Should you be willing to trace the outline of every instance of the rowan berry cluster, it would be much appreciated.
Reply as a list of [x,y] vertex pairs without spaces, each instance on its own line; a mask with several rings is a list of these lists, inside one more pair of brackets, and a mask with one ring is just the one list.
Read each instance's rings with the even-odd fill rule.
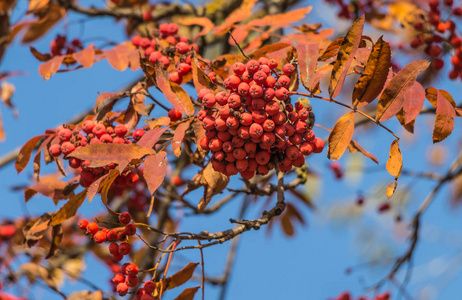
[[249,60],[246,64],[238,62],[232,66],[233,74],[224,79],[223,83],[226,90],[215,93],[207,89],[200,90],[198,97],[204,107],[197,116],[206,131],[206,135],[200,142],[200,146],[205,150],[210,150],[212,154],[212,165],[214,169],[228,176],[235,175],[239,173],[245,178],[250,179],[256,174],[265,175],[277,165],[281,171],[287,172],[291,170],[293,166],[300,167],[306,162],[304,157],[314,153],[319,153],[323,150],[324,144],[323,140],[315,137],[314,133],[311,129],[314,122],[314,115],[310,106],[304,106],[301,102],[297,102],[294,107],[290,102],[288,89],[291,83],[290,77],[295,70],[294,64],[287,63],[279,70],[277,60],[262,57],[257,60]]
[[[391,295],[389,291],[382,293],[375,296],[373,297],[375,298],[369,298],[365,296],[361,296],[356,299],[359,300],[389,300],[391,299]],[[341,294],[331,300],[352,300],[354,299],[349,292],[342,292]]]
[[[80,229],[84,230],[86,234],[90,235],[96,243],[101,244],[107,241],[111,242],[108,246],[109,252],[112,256],[113,261],[119,262],[126,256],[130,254],[132,249],[131,245],[128,241],[128,237],[136,235],[136,226],[131,221],[131,215],[127,212],[121,212],[118,217],[119,222],[124,226],[111,229],[101,227],[95,222],[89,222],[84,219],[79,220],[78,225]],[[133,263],[124,263],[122,266],[113,268],[114,274],[113,278],[111,281],[120,296],[124,296],[128,293],[128,289],[136,287],[139,283],[139,279],[137,276],[139,269],[137,265]],[[154,299],[151,294],[153,293],[156,288],[156,284],[152,281],[146,281],[143,287],[136,290],[136,300],[149,300]]]
[[[420,33],[411,42],[411,47],[416,48],[423,46],[426,54],[435,58],[432,63],[432,67],[436,70],[442,69],[444,65],[442,57],[444,55],[443,48],[451,49],[452,54],[450,60],[453,67],[448,76],[452,81],[462,75],[462,37],[457,33],[456,24],[450,17],[458,17],[462,16],[462,7],[453,7],[453,0],[444,0],[442,6],[438,0],[429,0],[430,10],[428,16],[428,23],[416,22],[413,27]],[[448,16],[442,16],[442,11],[449,11]]]
[[353,4],[348,2],[344,2],[343,0],[324,0],[324,1],[334,5],[338,5],[340,9],[336,15],[340,18],[348,19],[352,19],[355,17],[355,13],[353,9],[349,9],[352,7],[357,11],[359,15],[370,13],[373,9],[377,9],[374,6],[374,1],[372,0],[355,0],[354,3],[354,7]]
[[169,73],[169,78],[171,81],[179,84],[182,82],[183,76],[187,75],[191,70],[191,49],[193,49],[197,52],[199,50],[197,44],[189,44],[188,40],[186,37],[178,35],[178,25],[174,23],[164,23],[159,25],[159,29],[154,31],[152,40],[146,37],[136,36],[132,37],[131,41],[133,45],[140,49],[146,58],[153,63],[160,62],[167,69],[171,63],[175,66],[175,71]]
[[80,40],[81,39],[76,38],[74,39],[70,42],[68,42],[66,37],[64,36],[58,35],[55,39],[51,41],[50,46],[50,51],[52,56],[58,56],[64,54],[62,53],[68,54],[72,54],[77,51],[77,50],[82,49],[82,44]]
[[[95,181],[102,176],[106,174],[112,169],[116,167],[116,164],[112,164],[102,167],[91,167],[91,162],[67,156],[75,150],[90,144],[106,143],[127,144],[138,141],[149,127],[134,130],[131,136],[127,135],[128,131],[126,126],[122,124],[118,124],[115,126],[106,125],[102,123],[96,123],[91,120],[87,120],[76,126],[61,126],[57,131],[57,136],[52,142],[48,150],[52,156],[57,157],[62,154],[68,162],[70,167],[77,170],[80,174],[80,185],[84,187],[88,187]],[[119,187],[134,186],[139,180],[139,176],[135,170],[129,170],[120,175],[114,182],[114,186]]]

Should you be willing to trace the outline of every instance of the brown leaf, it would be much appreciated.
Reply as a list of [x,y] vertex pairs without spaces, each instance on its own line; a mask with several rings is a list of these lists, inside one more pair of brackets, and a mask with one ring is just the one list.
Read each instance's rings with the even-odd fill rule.
[[405,130],[406,130],[411,133],[414,133],[414,130],[415,120],[413,120],[410,122],[406,124],[405,121],[404,116],[405,114],[403,109],[401,109],[396,115],[396,117]]
[[99,144],[93,144],[87,145],[74,151],[67,156],[78,158],[82,160],[92,161],[90,167],[102,167],[111,163],[115,163],[121,165],[127,165],[132,159],[140,159],[145,156],[150,154],[154,154],[155,150],[145,147],[143,147],[137,144]]
[[193,123],[192,121],[192,126],[194,131],[196,146],[198,150],[201,154],[203,157],[205,154],[205,152],[200,145],[200,141],[201,141],[204,136],[205,138],[205,132],[206,132],[202,125],[202,122],[197,119],[194,119]]
[[189,95],[187,93],[181,86],[168,80],[168,75],[166,70],[158,63],[156,63],[155,68],[155,74],[156,82],[157,86],[165,96],[170,103],[171,104],[182,113],[184,113],[191,117],[194,113],[194,107]]
[[41,17],[41,18],[30,25],[27,30],[22,39],[22,43],[29,43],[34,41],[41,37],[46,33],[62,18],[66,15],[66,11],[62,6],[52,4],[49,7],[46,14]]
[[200,287],[201,286],[195,286],[197,287],[187,288],[181,292],[182,293],[173,300],[193,300],[195,295],[197,291]]
[[386,164],[386,168],[389,173],[397,179],[400,175],[402,168],[403,164],[402,155],[399,146],[399,141],[400,140],[396,139],[392,142],[389,153],[389,159],[388,159]]
[[334,161],[338,160],[343,154],[349,145],[353,135],[354,129],[354,118],[355,114],[352,110],[339,119],[334,126],[329,136],[328,141],[328,146],[327,157]]
[[213,28],[214,24],[209,18],[205,17],[187,17],[185,18],[179,18],[177,22],[183,25],[189,26],[192,25],[198,25],[203,27],[203,29],[195,36],[193,40],[195,40],[199,37],[205,35],[210,32]]
[[166,278],[165,279],[166,284],[165,289],[167,290],[172,289],[179,286],[184,284],[185,283],[191,278],[193,274],[195,269],[199,263],[188,263],[186,266],[176,273]]
[[190,121],[186,121],[178,125],[176,129],[175,130],[172,142],[172,146],[173,152],[175,156],[179,157],[181,153],[181,145],[186,132],[189,129],[190,125]]
[[258,26],[269,26],[277,28],[286,27],[290,24],[298,21],[304,18],[306,14],[308,14],[312,9],[311,5],[309,7],[297,9],[283,13],[271,15],[267,15],[263,18],[257,19],[251,21],[247,24],[249,27]]
[[151,195],[154,195],[155,192],[163,182],[165,175],[167,171],[167,166],[166,157],[167,153],[164,151],[158,152],[160,153],[150,155],[145,159],[144,164],[144,168],[143,175],[144,177]]
[[355,52],[358,48],[362,38],[362,34],[364,26],[365,20],[364,14],[352,24],[352,26],[349,30],[342,43],[338,52],[336,60],[333,67],[332,74],[329,87],[329,94],[331,98],[335,98],[340,92],[343,86],[346,75],[350,66],[353,61]]
[[379,163],[378,159],[372,154],[361,147],[356,141],[352,140],[351,139],[349,146],[348,144],[348,149],[350,153],[355,153],[359,151],[360,153],[369,158],[377,164]]
[[319,57],[319,61],[326,61],[335,56],[336,55],[337,55],[339,49],[343,42],[344,38],[338,38],[330,43],[324,51]]
[[75,216],[76,213],[78,209],[82,204],[86,197],[87,192],[88,191],[84,190],[78,194],[73,196],[55,213],[53,215],[51,219],[50,226],[55,226],[60,224],[66,220],[74,216]]
[[204,186],[204,197],[200,201],[198,205],[198,210],[203,211],[204,210],[214,195],[218,194],[226,187],[229,182],[229,177],[221,173],[214,170],[210,162],[200,173],[195,176],[199,176],[201,180],[201,185]]
[[285,211],[281,218],[281,224],[283,231],[286,235],[290,237],[294,235],[295,231],[294,232],[294,227],[292,223],[290,213],[289,213],[286,211]]
[[251,11],[254,5],[258,0],[243,0],[241,6],[230,13],[226,18],[223,24],[219,25],[214,28],[216,36],[217,35],[222,35],[228,32],[234,24],[251,16],[252,12]]
[[424,60],[420,60],[411,63],[398,72],[398,74],[392,78],[381,95],[377,107],[376,121],[385,121],[396,115],[400,111],[404,104],[406,91],[412,87],[418,74],[429,66],[431,62]]
[[380,37],[376,44],[375,44],[367,61],[365,69],[355,86],[352,96],[352,104],[357,107],[362,107],[373,101],[381,92],[387,79],[391,61],[391,52],[390,45]]
[[143,135],[137,143],[137,145],[148,148],[153,148],[154,146],[162,135],[168,128],[156,128],[148,131]]
[[437,143],[442,141],[449,136],[452,132],[454,128],[454,122],[453,118],[456,117],[456,112],[453,106],[447,97],[448,94],[444,95],[440,89],[437,95],[437,104],[436,111],[435,126],[433,132],[433,143]]
[[108,206],[108,200],[107,198],[108,192],[116,178],[120,175],[119,171],[115,169],[111,169],[108,174],[106,174],[104,179],[101,181],[100,185],[100,189],[101,199],[107,210],[107,211],[113,215],[117,215],[116,213],[111,210]]
[[29,222],[24,226],[23,230],[24,238],[25,236],[24,243],[28,246],[26,247],[31,247],[37,243],[46,233],[47,229],[48,229],[51,218],[51,213],[45,213],[40,217]]
[[55,255],[57,251],[58,250],[62,240],[64,231],[61,224],[52,227],[52,235],[51,246],[48,255],[46,256],[46,260],[47,259]]
[[86,68],[90,68],[93,64],[95,59],[95,53],[94,44],[91,44],[84,49],[79,51],[72,54],[73,58],[84,67]]
[[34,47],[30,46],[29,47],[31,52],[34,56],[36,58],[40,61],[44,62],[50,60],[52,58],[51,54],[46,53],[42,53],[35,49]]
[[420,112],[424,104],[425,98],[425,90],[419,82],[415,81],[411,88],[404,94],[405,101],[403,107],[404,119],[405,125],[416,119]]
[[39,135],[32,138],[24,144],[25,145],[21,148],[17,158],[16,157],[15,167],[18,173],[18,174],[22,172],[27,165],[30,159],[31,155],[31,154],[39,140],[47,136],[45,135]]
[[319,44],[298,44],[296,48],[297,49],[299,69],[300,71],[300,79],[303,86],[308,90],[310,90],[310,80],[316,70],[319,48]]
[[39,73],[45,80],[49,80],[51,76],[57,72],[63,61],[65,57],[66,56],[55,56],[46,62],[41,64],[38,69]]
[[43,195],[50,198],[57,204],[59,200],[67,199],[69,196],[64,194],[64,190],[68,183],[61,181],[57,179],[53,176],[46,176],[42,177],[40,183],[37,184],[30,187],[26,188],[24,192],[25,196],[25,200],[26,202],[34,195],[38,192]]

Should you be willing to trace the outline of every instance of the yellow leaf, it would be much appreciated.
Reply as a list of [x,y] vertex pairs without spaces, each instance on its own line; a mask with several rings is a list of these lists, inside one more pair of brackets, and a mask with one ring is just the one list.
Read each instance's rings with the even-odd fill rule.
[[402,169],[403,164],[402,155],[399,146],[399,141],[400,140],[396,139],[392,142],[389,153],[389,158],[386,164],[386,168],[389,173],[396,178],[399,177]]
[[338,160],[343,154],[349,145],[353,135],[354,129],[354,116],[355,114],[352,110],[339,119],[336,123],[329,136],[328,141],[328,149],[327,154],[328,158],[334,161]]
[[397,187],[397,180],[395,180],[395,181],[387,186],[386,193],[388,199],[390,199],[393,195]]

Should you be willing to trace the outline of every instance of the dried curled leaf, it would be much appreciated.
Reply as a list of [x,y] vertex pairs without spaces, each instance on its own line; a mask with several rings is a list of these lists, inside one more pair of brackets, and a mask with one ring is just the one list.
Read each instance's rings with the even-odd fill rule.
[[15,163],[15,167],[18,173],[18,174],[22,172],[27,165],[30,159],[31,155],[31,154],[39,140],[47,136],[45,135],[39,135],[32,138],[23,145],[23,146],[20,150]]
[[64,231],[63,232],[63,228],[61,224],[60,224],[56,226],[53,226],[52,231],[52,235],[51,246],[48,254],[46,257],[47,259],[55,255],[57,251],[58,250],[62,240]]
[[388,74],[391,61],[391,52],[390,45],[380,37],[376,44],[375,44],[367,61],[365,69],[355,86],[352,96],[352,102],[354,106],[359,107],[365,106],[374,100],[381,92],[387,79]]
[[451,103],[452,97],[448,94],[444,95],[440,89],[437,95],[437,104],[436,111],[435,124],[433,132],[433,143],[437,143],[442,141],[449,136],[452,132],[454,128],[454,117],[456,117],[456,112],[454,107]]
[[338,52],[336,60],[333,67],[332,74],[329,87],[329,94],[331,98],[335,98],[340,92],[343,86],[345,78],[348,72],[350,66],[354,59],[354,55],[358,48],[362,38],[362,34],[364,26],[365,20],[364,14],[352,24],[352,26],[349,30],[342,43]]
[[350,153],[355,153],[359,151],[360,153],[369,158],[377,164],[379,163],[379,162],[376,156],[375,156],[360,146],[356,141],[352,140],[351,139],[350,145],[349,143],[348,149]]
[[195,286],[197,287],[187,288],[181,292],[182,293],[173,300],[193,300],[195,295],[197,291],[200,287],[201,286]]
[[398,184],[396,178],[395,181],[392,183],[391,183],[387,186],[386,193],[388,199],[390,200],[393,195],[395,192]]
[[389,153],[389,158],[386,164],[386,168],[389,173],[396,178],[399,177],[402,169],[403,163],[401,151],[399,147],[399,141],[400,140],[396,139],[392,142]]
[[66,220],[74,216],[79,208],[85,200],[87,192],[85,189],[78,194],[73,196],[69,199],[67,203],[65,203],[62,208],[55,213],[54,213],[52,217],[49,225],[51,226],[55,226],[60,224]]
[[349,145],[353,135],[354,129],[354,118],[355,114],[352,110],[339,119],[334,126],[329,136],[328,141],[328,146],[327,157],[334,161],[338,160],[343,154]]
[[23,230],[24,238],[24,242],[28,247],[32,247],[34,245],[45,235],[47,230],[48,230],[52,215],[49,213],[45,213],[40,217],[29,222],[24,226]]

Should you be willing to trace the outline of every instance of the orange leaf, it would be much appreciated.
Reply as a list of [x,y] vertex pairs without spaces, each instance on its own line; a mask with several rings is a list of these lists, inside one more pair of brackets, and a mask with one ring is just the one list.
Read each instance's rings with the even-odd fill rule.
[[156,128],[150,130],[145,133],[137,143],[137,145],[148,148],[152,148],[157,143],[159,139],[162,135],[167,129],[168,128]]
[[[245,41],[245,40],[249,33],[248,26],[246,25],[236,25],[232,31],[232,36],[231,38],[231,34],[228,39],[228,43],[233,46],[236,45],[236,42],[239,44]],[[232,38],[233,36],[234,38],[234,39]],[[234,41],[235,38],[236,41]]]
[[331,64],[325,64],[316,71],[310,79],[309,88],[308,90],[313,93],[317,93],[316,92],[318,89],[320,80],[325,77],[328,73],[332,71],[333,67],[333,65]]
[[361,107],[366,105],[374,100],[381,92],[387,79],[388,74],[391,61],[391,54],[390,45],[380,37],[376,44],[375,44],[367,61],[365,69],[355,86],[352,96],[352,102],[354,106]]
[[179,157],[181,153],[181,145],[186,132],[189,128],[190,126],[190,122],[186,121],[177,126],[175,130],[173,138],[172,145],[173,152],[175,156]]
[[298,44],[296,48],[297,49],[300,74],[300,79],[304,87],[308,90],[310,89],[309,83],[311,78],[316,70],[319,48],[319,44]]
[[398,74],[392,78],[381,95],[377,107],[376,121],[385,121],[396,115],[402,108],[404,104],[406,92],[412,87],[418,74],[429,66],[431,62],[424,60],[420,60],[411,63],[398,72]]
[[195,41],[198,37],[205,35],[210,32],[213,28],[214,24],[209,18],[205,17],[189,17],[187,18],[182,18],[178,19],[178,23],[188,26],[193,25],[199,25],[203,27],[203,28],[194,38]]
[[396,139],[392,142],[389,153],[389,158],[386,164],[386,168],[389,173],[397,179],[400,175],[402,168],[403,164],[402,155],[399,146],[399,141],[400,140]]
[[123,44],[119,44],[112,49],[104,51],[104,53],[110,65],[114,68],[119,71],[124,71],[128,66],[130,61],[129,59],[130,51],[127,47],[127,46]]
[[92,44],[80,51],[76,52],[72,54],[73,58],[85,68],[89,68],[93,65],[95,57],[95,53],[94,44]]
[[456,117],[456,112],[453,106],[447,97],[452,97],[448,94],[444,95],[440,89],[437,95],[437,102],[436,113],[435,124],[433,132],[433,143],[441,142],[442,141],[451,134],[454,128],[454,122],[453,118]]
[[200,287],[201,286],[196,286],[198,287],[187,288],[184,290],[183,290],[181,294],[174,299],[175,300],[193,300],[195,295],[197,291]]
[[169,122],[171,122],[169,117],[160,117],[158,118],[148,119],[144,119],[145,122],[149,125],[150,129],[155,129],[156,127],[167,126],[171,123]]
[[166,281],[166,290],[172,289],[185,283],[191,278],[193,274],[195,269],[199,263],[188,263],[186,266],[176,273],[172,275],[165,279]]
[[329,136],[328,141],[328,146],[327,157],[335,161],[339,159],[343,154],[349,145],[353,135],[354,129],[354,116],[355,114],[352,110],[339,119],[334,126]]
[[67,156],[78,158],[82,160],[86,160],[91,161],[90,167],[102,167],[111,163],[115,163],[121,165],[127,165],[132,159],[140,159],[145,156],[151,154],[155,154],[154,150],[149,148],[140,146],[136,144],[90,144],[76,150]]
[[419,82],[415,81],[411,88],[404,94],[405,101],[403,107],[404,116],[404,120],[405,124],[407,124],[416,119],[420,112],[424,104],[425,98],[425,90]]
[[1,113],[0,111],[0,141],[4,141],[6,136],[5,133],[4,129],[3,124]]
[[252,12],[253,11],[251,11],[254,5],[258,0],[243,0],[243,1],[240,7],[231,12],[225,20],[225,21],[222,25],[215,27],[215,34],[218,35],[222,35],[226,33],[231,29],[232,25],[238,22],[251,16]]
[[46,137],[46,135],[39,135],[32,138],[24,144],[22,148],[21,148],[17,158],[16,157],[15,167],[18,173],[21,173],[27,165],[30,159],[32,151],[34,150],[35,146],[40,139],[44,137]]
[[168,75],[166,70],[158,63],[156,63],[155,68],[155,72],[156,82],[157,86],[165,96],[170,103],[171,104],[182,113],[184,113],[191,117],[194,113],[194,107],[190,97],[186,91],[179,85],[168,80]]
[[369,158],[377,164],[379,163],[378,159],[372,154],[366,150],[361,147],[356,141],[352,140],[351,139],[350,145],[349,143],[348,149],[350,152],[351,153],[355,153],[359,151],[360,153]]
[[395,178],[395,181],[387,186],[386,193],[388,199],[390,200],[390,199],[393,195],[397,187],[397,181]]
[[205,152],[200,145],[200,140],[201,142],[202,138],[206,136],[205,133],[206,132],[202,125],[202,122],[195,118],[192,124],[194,132],[196,145],[197,148],[203,157],[205,154]]
[[145,159],[144,164],[144,168],[143,175],[145,179],[149,190],[152,196],[155,192],[162,183],[164,179],[167,169],[166,157],[167,153],[164,151],[158,152],[160,153],[150,155]]
[[352,27],[350,28],[341,45],[337,55],[337,58],[334,64],[331,77],[329,88],[329,94],[331,98],[335,98],[340,92],[343,86],[344,82],[346,76],[350,66],[354,59],[354,55],[358,48],[362,38],[362,34],[364,26],[365,20],[364,14],[353,23]]
[[279,14],[268,15],[260,19],[256,19],[251,21],[246,25],[250,26],[270,26],[278,28],[282,27],[286,27],[288,24],[292,23],[297,22],[302,19],[313,9],[310,5],[309,7],[303,8],[298,9]]
[[41,64],[38,69],[39,73],[45,80],[49,80],[51,76],[57,72],[63,61],[65,57],[66,56],[55,56],[46,62]]
[[51,226],[55,226],[60,224],[66,220],[74,216],[75,216],[76,213],[78,209],[82,204],[86,197],[86,190],[82,190],[79,194],[75,195],[68,200],[61,208],[61,209],[54,213],[52,217],[49,225]]
[[273,53],[286,48],[293,48],[292,44],[286,43],[276,43],[274,44],[268,45],[260,48],[249,54],[248,57],[252,59],[258,59],[259,57],[266,56],[270,53]]
[[45,7],[49,4],[50,0],[30,0],[29,2],[29,6],[27,11],[28,13],[32,12],[36,10],[40,10],[40,9]]

